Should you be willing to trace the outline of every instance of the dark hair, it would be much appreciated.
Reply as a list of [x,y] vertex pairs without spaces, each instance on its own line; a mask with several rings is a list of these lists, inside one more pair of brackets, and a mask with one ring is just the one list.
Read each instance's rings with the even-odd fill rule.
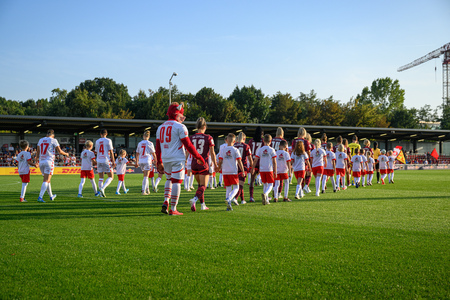
[[342,143],[342,137],[343,136],[339,135],[336,140],[338,144],[339,143]]
[[106,129],[101,129],[100,132],[101,135],[106,134],[108,133]]
[[261,126],[257,126],[259,127],[256,127],[255,131],[255,135],[253,139],[256,142],[261,142],[262,140],[262,138],[264,134],[264,132]]
[[287,141],[286,140],[282,140],[280,143],[280,146],[285,147],[287,146]]
[[47,136],[54,135],[54,130],[53,129],[49,129],[47,132]]
[[374,147],[375,149],[378,148],[378,143],[376,140],[374,143]]

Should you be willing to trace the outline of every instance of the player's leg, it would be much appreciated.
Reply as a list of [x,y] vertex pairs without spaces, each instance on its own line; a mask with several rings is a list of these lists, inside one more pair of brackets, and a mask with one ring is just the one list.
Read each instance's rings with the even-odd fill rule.
[[86,177],[81,177],[81,181],[80,181],[78,193],[78,197],[82,197],[82,192],[86,179]]
[[292,201],[288,198],[289,190],[290,181],[289,177],[286,179],[284,179],[284,201],[288,202]]
[[280,180],[275,180],[274,187],[273,186],[274,194],[274,202],[278,202],[278,196],[279,198],[278,192],[280,185]]

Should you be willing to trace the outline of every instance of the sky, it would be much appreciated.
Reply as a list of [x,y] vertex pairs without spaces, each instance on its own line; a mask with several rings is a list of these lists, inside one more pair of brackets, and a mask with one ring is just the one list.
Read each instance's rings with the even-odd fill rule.
[[405,106],[419,108],[427,104],[434,108],[442,104],[442,59],[433,60],[402,72],[397,72],[398,68],[450,42],[450,0],[308,1],[244,1],[110,1],[30,1],[0,0],[0,96],[7,99],[23,101],[30,99],[50,98],[54,88],[71,90],[86,80],[102,77],[107,77],[127,86],[130,96],[136,96],[140,90],[156,90],[162,86],[168,88],[171,74],[176,71],[179,75],[172,80],[180,92],[194,94],[204,87],[209,87],[227,98],[236,87],[253,85],[270,97],[278,92],[291,94],[295,98],[314,89],[319,98],[333,98],[345,103],[379,78],[388,77],[399,80],[401,88],[405,90]]

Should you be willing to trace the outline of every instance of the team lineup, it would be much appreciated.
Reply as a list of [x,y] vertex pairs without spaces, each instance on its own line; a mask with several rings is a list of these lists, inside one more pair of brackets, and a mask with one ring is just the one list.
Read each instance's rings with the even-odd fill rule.
[[[241,131],[237,137],[232,133],[228,134],[217,155],[214,150],[215,145],[212,137],[206,133],[207,125],[204,118],[198,118],[196,125],[196,133],[190,137],[186,126],[182,123],[185,119],[183,105],[173,102],[167,112],[168,120],[158,127],[156,134],[156,145],[149,141],[150,131],[145,131],[136,149],[136,162],[128,162],[126,150],[121,149],[115,161],[113,145],[106,129],[100,131],[100,138],[94,142],[87,140],[81,155],[81,181],[78,188],[78,197],[82,198],[86,177],[90,180],[95,196],[106,197],[106,189],[114,180],[114,168],[118,179],[116,195],[129,192],[125,185],[126,166],[131,165],[142,170],[143,176],[141,191],[142,195],[148,195],[150,191],[150,180],[154,192],[158,192],[158,185],[165,174],[164,197],[161,212],[170,215],[183,215],[177,208],[183,181],[185,190],[190,191],[193,187],[193,178],[197,183],[197,189],[194,196],[190,201],[191,211],[196,212],[198,200],[201,210],[208,210],[205,200],[205,192],[208,185],[213,189],[218,186],[225,186],[226,211],[233,211],[232,205],[246,204],[244,193],[245,181],[249,184],[249,202],[255,202],[254,190],[255,184],[263,184],[261,199],[263,206],[277,201],[292,202],[289,198],[289,187],[295,177],[297,181],[294,198],[300,199],[310,192],[311,177],[315,177],[315,196],[325,193],[327,181],[331,181],[333,192],[344,191],[352,184],[357,188],[372,185],[373,175],[377,173],[377,183],[385,184],[386,175],[390,183],[394,183],[394,171],[395,157],[391,151],[380,150],[376,142],[371,149],[369,139],[364,141],[363,149],[354,135],[351,143],[339,136],[336,145],[328,141],[325,134],[314,142],[304,128],[299,128],[297,136],[290,145],[284,138],[283,129],[279,127],[274,138],[270,135],[264,133],[261,127],[257,127],[254,137],[246,144],[246,134]],[[19,144],[22,151],[17,157],[19,174],[22,180],[20,202],[26,202],[25,197],[27,186],[30,181],[30,166],[39,167],[43,177],[43,181],[37,202],[45,203],[44,196],[46,192],[52,202],[57,197],[52,193],[51,180],[53,174],[55,153],[68,156],[60,147],[53,130],[48,130],[47,136],[39,140],[37,147],[36,163],[30,156],[28,141],[22,140]],[[99,176],[97,185],[95,181],[94,166]],[[220,172],[218,185],[215,172]],[[273,191],[272,198],[268,197]]]

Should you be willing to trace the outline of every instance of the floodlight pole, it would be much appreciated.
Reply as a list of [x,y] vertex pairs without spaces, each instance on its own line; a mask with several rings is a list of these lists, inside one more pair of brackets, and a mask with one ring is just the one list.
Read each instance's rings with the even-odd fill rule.
[[171,103],[171,93],[172,85],[173,85],[172,81],[171,81],[173,77],[179,75],[175,72],[173,72],[173,73],[169,80],[169,106]]

